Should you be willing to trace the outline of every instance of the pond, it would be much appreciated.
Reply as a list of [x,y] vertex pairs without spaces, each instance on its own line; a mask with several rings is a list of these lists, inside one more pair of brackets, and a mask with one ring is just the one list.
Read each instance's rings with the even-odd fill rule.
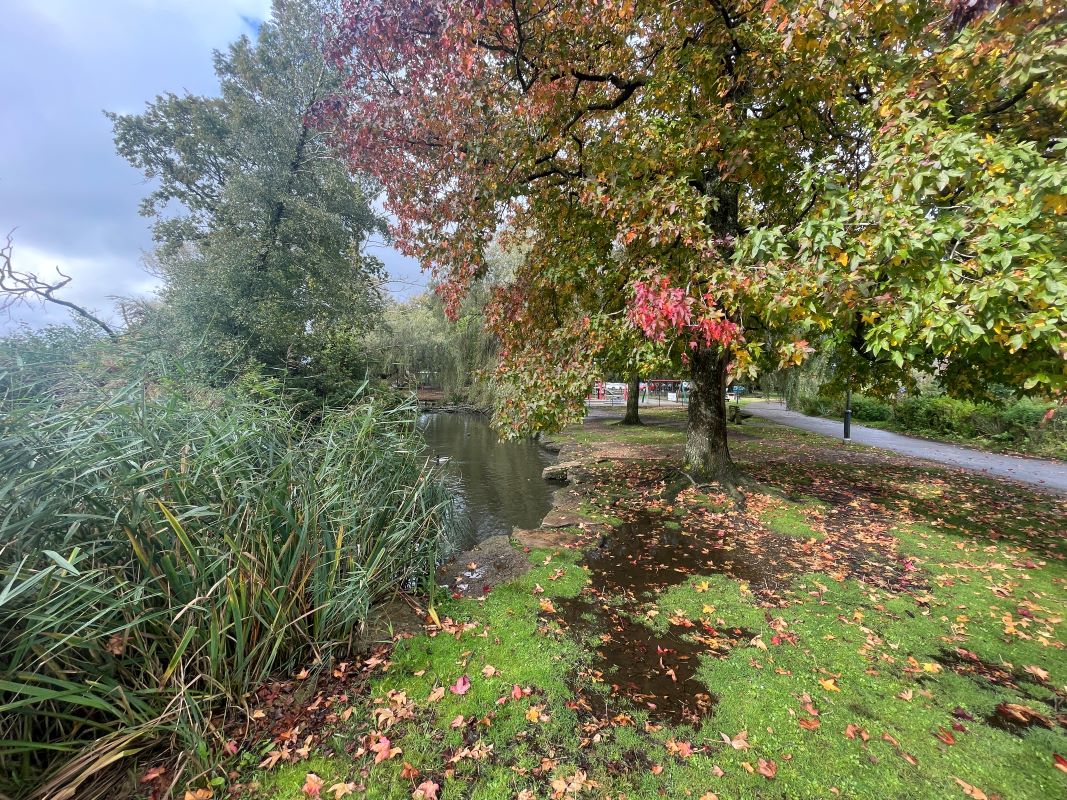
[[533,442],[510,442],[500,440],[490,427],[486,418],[476,414],[450,413],[431,413],[420,416],[419,426],[433,454],[442,460],[445,476],[454,484],[460,516],[469,523],[453,546],[458,549],[466,549],[491,536],[509,534],[513,528],[536,528],[551,508],[552,486],[541,478],[543,469],[554,462],[555,457]]

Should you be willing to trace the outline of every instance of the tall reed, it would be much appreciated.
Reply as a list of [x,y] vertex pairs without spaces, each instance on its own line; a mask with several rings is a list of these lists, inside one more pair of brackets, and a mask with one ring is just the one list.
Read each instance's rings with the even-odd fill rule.
[[[327,411],[313,424],[297,420],[281,400],[168,385],[158,370],[131,375],[128,361],[104,370],[71,364],[70,368],[0,352],[0,793],[51,798],[104,796],[143,750],[169,744],[201,769],[209,767],[218,745],[219,714],[242,706],[249,693],[272,674],[325,658],[349,644],[377,600],[432,574],[436,544],[452,525],[448,494],[430,472],[414,426],[415,408],[381,406],[368,391],[350,408]],[[63,347],[47,357],[71,357]]]

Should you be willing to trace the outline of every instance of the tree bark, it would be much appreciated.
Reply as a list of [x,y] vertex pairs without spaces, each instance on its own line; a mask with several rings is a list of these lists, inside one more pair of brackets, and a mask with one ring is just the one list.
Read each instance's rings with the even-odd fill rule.
[[730,354],[728,350],[701,347],[690,351],[691,388],[688,412],[688,427],[685,454],[686,468],[695,479],[717,481],[732,488],[743,478],[730,454],[727,439],[727,413],[725,395]]
[[639,415],[640,387],[640,378],[639,374],[634,374],[630,379],[628,386],[627,404],[626,413],[621,424],[626,425],[642,425]]

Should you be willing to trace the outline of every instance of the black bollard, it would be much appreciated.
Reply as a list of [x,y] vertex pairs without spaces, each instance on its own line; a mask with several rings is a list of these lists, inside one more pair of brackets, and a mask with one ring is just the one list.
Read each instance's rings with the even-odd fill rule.
[[843,438],[846,442],[851,441],[851,392],[849,388],[846,393],[843,427]]

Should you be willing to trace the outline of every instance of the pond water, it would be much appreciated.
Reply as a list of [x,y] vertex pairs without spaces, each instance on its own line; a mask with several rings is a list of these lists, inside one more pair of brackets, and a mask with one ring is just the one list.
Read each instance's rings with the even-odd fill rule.
[[554,462],[555,457],[533,442],[502,442],[491,429],[485,417],[474,414],[450,413],[430,413],[420,416],[419,426],[433,454],[446,462],[442,465],[444,473],[454,486],[460,515],[469,523],[454,544],[456,549],[466,549],[491,536],[511,533],[513,528],[537,528],[551,507],[552,486],[541,478],[543,469]]

